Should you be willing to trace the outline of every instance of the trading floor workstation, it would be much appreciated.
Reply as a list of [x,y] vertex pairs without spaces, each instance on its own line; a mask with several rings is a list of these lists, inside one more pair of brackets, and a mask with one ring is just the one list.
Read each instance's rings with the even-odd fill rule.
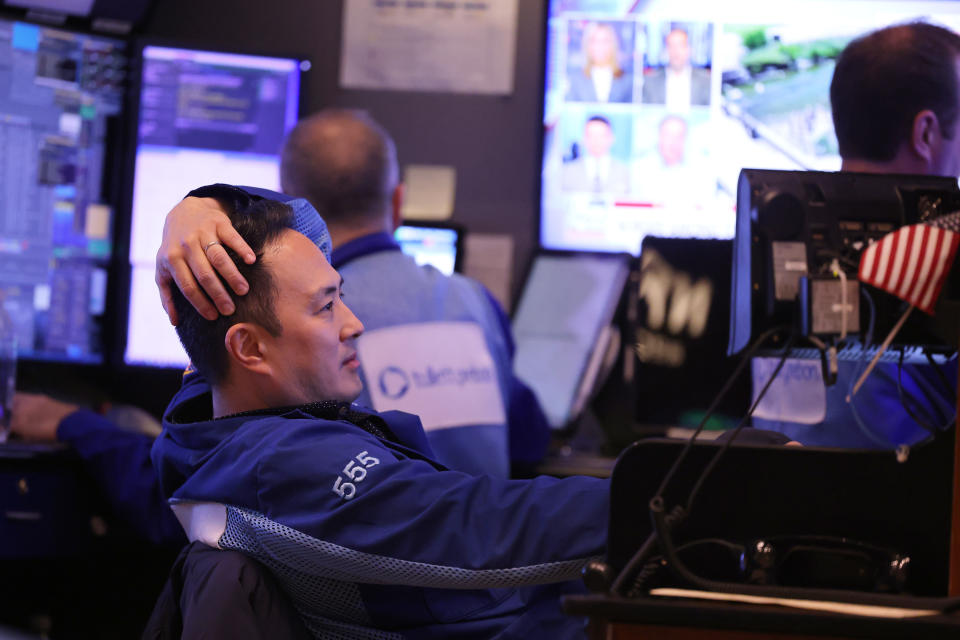
[[[237,185],[256,195],[290,190],[281,168],[287,136],[310,115],[333,107],[364,110],[394,137],[401,176],[407,165],[450,165],[458,175],[452,217],[396,220],[386,240],[438,281],[472,283],[492,310],[516,386],[503,387],[498,351],[442,369],[374,352],[389,330],[365,319],[356,354],[373,411],[407,410],[415,397],[457,398],[421,420],[426,450],[396,456],[451,474],[438,431],[496,414],[502,431],[537,415],[550,439],[498,436],[511,465],[509,495],[543,486],[539,476],[604,478],[608,507],[595,506],[604,549],[579,562],[509,564],[513,548],[537,547],[525,537],[569,505],[485,504],[481,488],[459,501],[508,522],[493,565],[453,558],[443,580],[425,577],[412,567],[362,579],[331,564],[329,584],[364,603],[310,609],[292,557],[313,567],[303,548],[274,565],[258,545],[249,558],[281,605],[270,612],[295,620],[282,637],[535,637],[543,610],[566,622],[550,635],[599,638],[948,637],[960,622],[960,443],[956,437],[960,280],[953,262],[960,240],[960,154],[940,106],[919,104],[906,139],[932,164],[866,165],[843,142],[868,117],[834,123],[843,95],[831,85],[848,44],[877,29],[918,20],[960,31],[960,8],[947,1],[732,3],[589,0],[518,0],[512,89],[504,93],[351,88],[342,74],[351,14],[361,4],[382,20],[440,30],[471,10],[477,25],[490,3],[345,0],[307,8],[292,0],[275,3],[275,25],[257,3],[7,0],[0,4],[0,379],[3,386],[0,501],[0,638],[125,638],[177,627],[173,637],[190,637],[188,603],[181,599],[171,628],[163,598],[188,590],[184,544],[206,542],[201,516],[168,513],[155,438],[171,440],[172,402],[192,361],[161,303],[155,267],[169,214],[198,186]],[[379,458],[350,450],[332,489],[345,509],[374,491]],[[326,240],[304,233],[336,268],[347,273],[337,214],[318,205]],[[426,337],[403,333],[402,340],[429,346],[490,339],[438,330]],[[485,593],[482,607],[444,604],[430,593]],[[361,529],[379,555],[394,535],[370,521]],[[484,248],[507,239],[508,261],[484,271]],[[251,510],[289,524],[269,509],[225,504],[227,525]],[[469,383],[499,381],[496,396],[469,395]],[[312,528],[296,534],[329,552],[331,542]],[[525,590],[560,584],[546,606]],[[536,411],[516,414],[511,399],[522,392]],[[332,554],[341,559],[367,554],[361,542]],[[389,420],[369,433],[384,441],[395,437]],[[384,585],[400,590],[381,602],[370,594]],[[222,235],[204,239],[202,251],[228,244]],[[954,80],[952,114],[960,113],[960,81]],[[402,604],[416,587],[427,604]],[[496,410],[464,401],[496,397]],[[345,276],[343,302],[356,296]]]

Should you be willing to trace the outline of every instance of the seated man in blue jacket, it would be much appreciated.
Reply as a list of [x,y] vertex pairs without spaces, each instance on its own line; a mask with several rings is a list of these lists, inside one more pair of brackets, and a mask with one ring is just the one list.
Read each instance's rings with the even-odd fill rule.
[[[368,330],[360,349],[361,374],[367,384],[358,401],[377,410],[398,409],[419,415],[438,460],[456,470],[507,477],[511,466],[529,469],[544,456],[551,429],[534,394],[511,371],[514,346],[509,321],[498,303],[480,283],[455,273],[449,277],[429,266],[419,266],[392,238],[400,222],[403,185],[398,182],[397,154],[389,133],[363,112],[328,109],[302,120],[286,138],[281,159],[281,179],[284,193],[309,201],[329,225],[333,246],[330,262],[354,288],[351,305]],[[168,215],[157,261],[157,279],[165,301],[174,282],[207,319],[232,311],[230,297],[213,268],[217,269],[237,294],[246,286],[221,245],[249,256],[214,200],[188,196]],[[456,376],[462,372],[482,372],[481,377]],[[164,301],[175,325],[176,312]]]
[[[328,261],[329,245],[294,231],[290,206],[235,190],[220,200],[233,226],[258,258],[249,265],[231,252],[231,258],[250,286],[248,294],[234,297],[235,313],[212,320],[204,319],[178,291],[173,291],[180,337],[196,368],[170,405],[152,455],[163,493],[169,497],[191,538],[251,554],[274,571],[314,634],[337,633],[345,637],[474,638],[583,637],[582,621],[562,616],[558,596],[581,588],[575,580],[586,560],[601,553],[605,544],[609,483],[591,478],[508,480],[453,471],[436,462],[417,417],[399,412],[365,413],[350,402],[361,392],[356,341],[365,328],[344,303],[344,283]],[[384,631],[380,636],[359,635],[372,628]]]

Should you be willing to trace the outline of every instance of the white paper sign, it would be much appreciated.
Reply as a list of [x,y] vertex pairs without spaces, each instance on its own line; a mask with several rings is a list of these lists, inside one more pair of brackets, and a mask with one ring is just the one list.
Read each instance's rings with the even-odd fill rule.
[[513,92],[518,0],[345,0],[340,75],[341,86],[349,88],[436,91],[490,94],[508,94]]
[[376,411],[399,410],[419,415],[425,431],[475,424],[502,424],[506,421],[503,401],[494,362],[489,352],[480,326],[470,322],[434,322],[390,327],[365,333],[358,341],[358,353],[373,407]]
[[404,195],[401,213],[404,219],[425,220],[447,220],[452,216],[454,207],[456,182],[456,171],[454,167],[442,165],[407,165],[404,170]]
[[[822,422],[826,415],[826,390],[822,375],[820,360],[796,359],[788,359],[753,414],[756,418],[805,424],[816,424]],[[753,358],[752,366],[753,399],[755,399],[776,368],[780,358]]]

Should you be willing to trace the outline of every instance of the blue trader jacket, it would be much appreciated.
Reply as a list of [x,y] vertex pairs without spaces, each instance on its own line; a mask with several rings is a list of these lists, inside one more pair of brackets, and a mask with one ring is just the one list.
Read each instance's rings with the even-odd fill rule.
[[506,480],[451,471],[431,459],[430,448],[416,417],[398,412],[368,415],[366,423],[353,417],[353,408],[325,403],[211,419],[209,388],[200,376],[190,374],[165,414],[163,431],[151,453],[164,493],[174,502],[214,502],[230,505],[227,529],[217,544],[250,553],[272,568],[317,637],[334,637],[335,633],[391,638],[480,638],[583,637],[582,620],[566,617],[559,610],[559,595],[581,590],[575,579],[584,563],[604,550],[608,517],[608,481],[589,478]]

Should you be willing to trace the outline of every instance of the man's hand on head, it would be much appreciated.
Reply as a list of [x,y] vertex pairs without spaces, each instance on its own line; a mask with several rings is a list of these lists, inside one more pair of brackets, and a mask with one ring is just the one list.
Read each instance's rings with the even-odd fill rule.
[[217,274],[225,280],[236,294],[243,295],[248,291],[248,285],[223,247],[230,247],[249,265],[256,260],[255,254],[233,227],[228,217],[215,198],[186,197],[167,214],[164,226],[162,242],[157,254],[155,278],[164,308],[172,324],[176,325],[179,320],[174,306],[171,287],[176,286],[204,318],[214,321],[220,313],[227,315],[234,313],[234,303]]
[[58,401],[45,395],[19,392],[14,394],[12,409],[11,432],[25,440],[36,441],[55,442],[57,438],[57,430],[62,420],[70,414],[78,410],[79,406]]

